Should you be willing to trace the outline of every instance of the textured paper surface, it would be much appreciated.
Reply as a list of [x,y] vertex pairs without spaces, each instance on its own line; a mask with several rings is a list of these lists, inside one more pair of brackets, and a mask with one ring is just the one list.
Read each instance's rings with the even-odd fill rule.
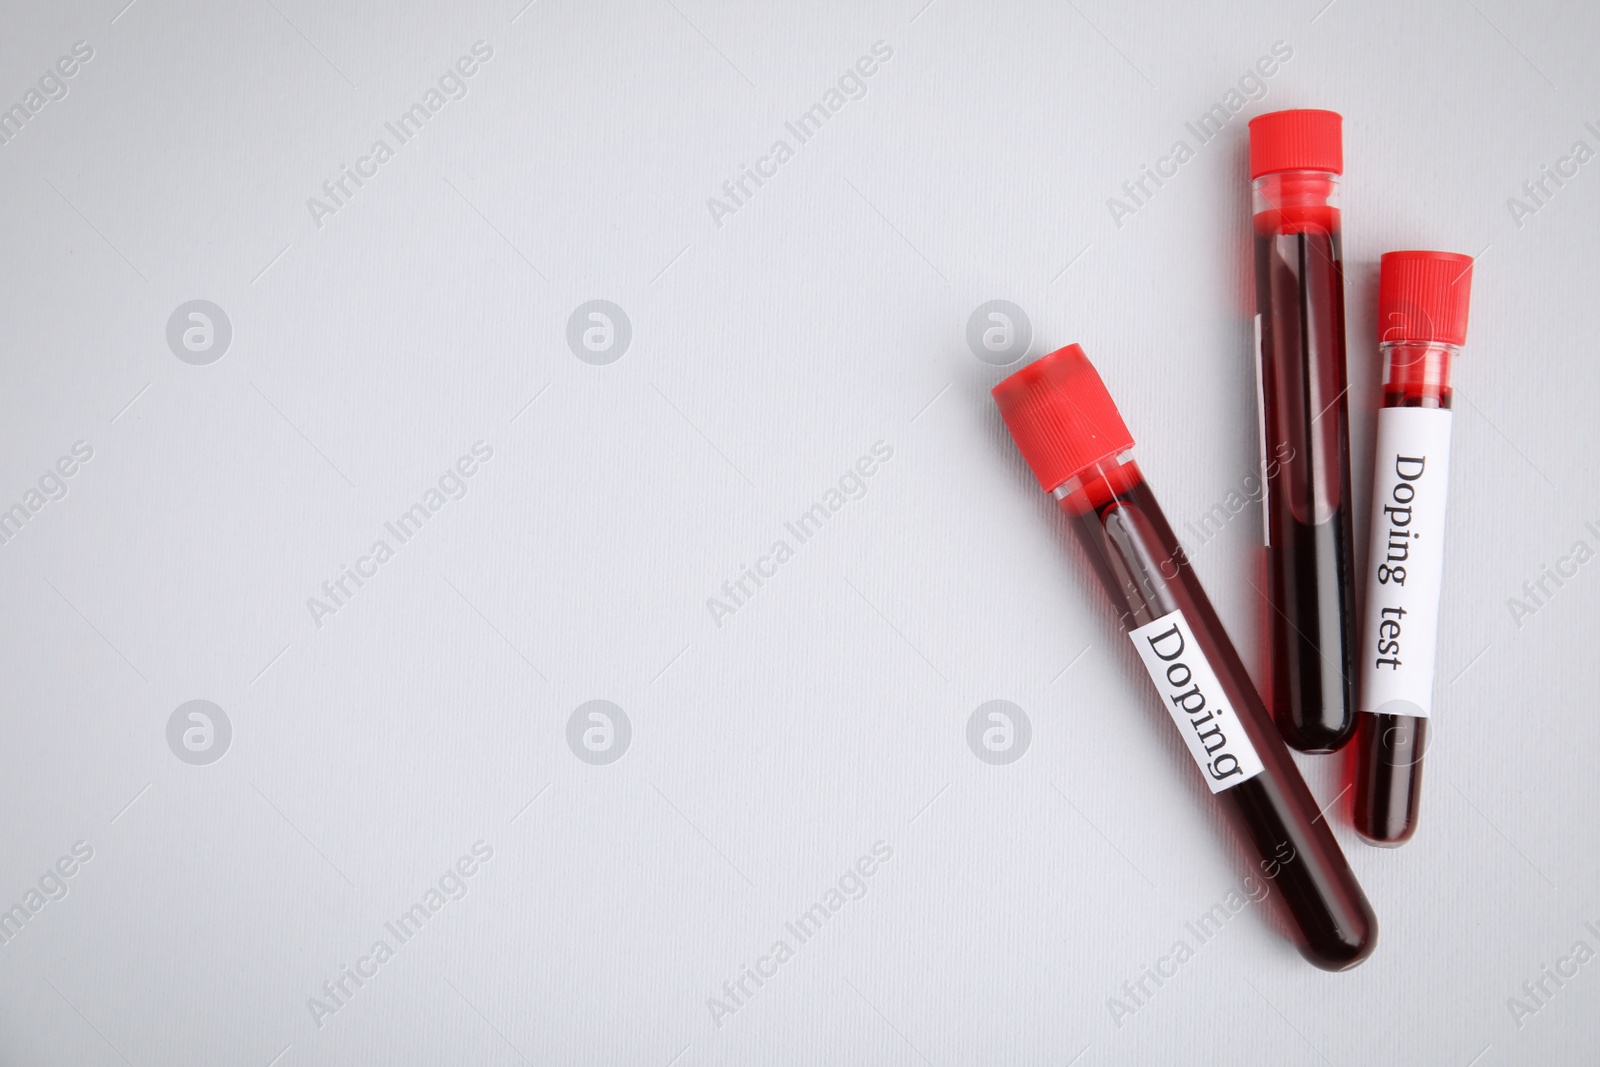
[[[0,946],[0,1048],[24,1064],[634,1063],[1576,1063],[1600,1044],[1600,973],[1586,963],[1539,1007],[1522,986],[1596,936],[1596,607],[1595,248],[1597,119],[1597,10],[1577,4],[1274,5],[874,3],[752,7],[699,1],[403,4],[112,2],[12,5],[0,45],[0,105],[23,107],[0,150],[5,266],[0,503],[28,516],[0,548],[6,693],[0,905],[39,903]],[[1029,479],[986,393],[1022,356],[1081,341],[1123,409],[1143,468],[1252,670],[1260,670],[1263,623],[1245,120],[1291,105],[1344,112],[1356,529],[1365,532],[1378,369],[1373,323],[1379,253],[1416,246],[1479,254],[1455,426],[1433,740],[1418,838],[1393,852],[1354,839],[1339,759],[1300,760],[1381,919],[1377,955],[1349,976],[1317,973],[1275,931],[1058,510]],[[1136,1005],[1127,990],[1182,938],[1192,955]],[[1189,928],[1219,905],[1228,917],[1204,942]]]

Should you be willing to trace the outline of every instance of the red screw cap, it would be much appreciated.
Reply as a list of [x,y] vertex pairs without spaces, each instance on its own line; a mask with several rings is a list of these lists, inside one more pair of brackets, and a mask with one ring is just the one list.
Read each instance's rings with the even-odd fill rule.
[[1380,261],[1379,328],[1381,342],[1413,341],[1440,342],[1458,346],[1464,344],[1467,327],[1473,258],[1466,255],[1434,251],[1397,251],[1383,254]]
[[1259,116],[1249,122],[1249,167],[1252,180],[1266,174],[1292,170],[1324,171],[1341,174],[1343,169],[1342,143],[1342,118],[1338,113],[1326,110],[1302,109],[1273,112]]
[[997,384],[991,391],[1010,433],[1044,491],[1049,492],[1088,469],[1131,448],[1135,444],[1102,381],[1080,346],[1074,343],[1038,359]]

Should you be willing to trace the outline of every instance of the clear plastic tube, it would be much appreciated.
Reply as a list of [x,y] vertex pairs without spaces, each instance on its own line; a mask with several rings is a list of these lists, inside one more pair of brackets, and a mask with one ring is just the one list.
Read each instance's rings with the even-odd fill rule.
[[1370,955],[1376,944],[1376,918],[1172,530],[1128,450],[1133,443],[1100,380],[1078,346],[1069,346],[1022,369],[993,390],[1004,418],[1043,488],[1054,493],[1121,618],[1122,623],[1199,771],[1255,867],[1273,889],[1279,912],[1300,952],[1316,966],[1335,971],[1355,966]]
[[1266,174],[1254,180],[1254,240],[1258,314],[1258,361],[1263,457],[1277,460],[1267,467],[1266,533],[1268,557],[1271,707],[1287,743],[1305,752],[1335,751],[1349,739],[1354,727],[1355,595],[1349,464],[1341,222],[1338,204],[1339,175],[1325,171],[1294,170]]
[[1379,320],[1384,377],[1374,453],[1373,493],[1360,659],[1360,711],[1355,749],[1352,814],[1357,830],[1371,843],[1393,846],[1409,840],[1416,832],[1421,795],[1423,758],[1429,743],[1449,478],[1453,366],[1465,339],[1473,260],[1468,256],[1443,252],[1407,251],[1384,254],[1380,268]]
[[[1408,714],[1392,709],[1359,715],[1353,814],[1355,826],[1368,840],[1385,845],[1399,845],[1410,839],[1416,829],[1421,790],[1422,764],[1428,741],[1428,716]],[[1405,342],[1380,345],[1385,364],[1382,409],[1409,408],[1450,411],[1452,404],[1450,365],[1460,349],[1453,345],[1425,342]],[[1394,659],[1379,652],[1399,652],[1387,647],[1389,639],[1397,642],[1405,630],[1404,606],[1391,607],[1386,618],[1378,606],[1379,620],[1368,640],[1373,661]],[[1386,564],[1389,554],[1389,525],[1383,522],[1383,508],[1394,504],[1375,493],[1374,511],[1380,521],[1369,553]],[[1381,640],[1378,627],[1391,620],[1395,637]],[[1380,492],[1386,473],[1381,465],[1377,473]],[[1402,566],[1410,563],[1408,546],[1406,559],[1393,562]]]

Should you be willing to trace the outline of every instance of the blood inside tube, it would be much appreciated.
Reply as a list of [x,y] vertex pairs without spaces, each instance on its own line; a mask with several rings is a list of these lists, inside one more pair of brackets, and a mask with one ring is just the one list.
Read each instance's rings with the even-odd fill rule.
[[1338,463],[1340,440],[1337,419],[1325,417],[1344,392],[1343,376],[1337,372],[1344,359],[1334,313],[1343,284],[1338,236],[1323,231],[1258,233],[1258,257],[1263,259],[1272,310],[1263,342],[1272,379],[1269,397],[1276,445],[1284,445],[1280,488],[1297,524],[1307,526],[1329,524],[1344,498]]
[[[1074,519],[1073,527],[1130,632],[1180,611],[1235,716],[1225,729],[1243,732],[1242,741],[1259,760],[1262,770],[1213,789],[1236,832],[1247,842],[1301,953],[1321,968],[1337,970],[1353,966],[1370,954],[1375,943],[1376,921],[1338,846],[1272,724],[1216,614],[1191,571],[1175,537],[1133,462],[1102,466],[1056,490],[1063,507]],[[1205,748],[1214,782],[1234,769],[1207,740]]]
[[1453,389],[1450,383],[1450,349],[1443,345],[1411,344],[1398,347],[1389,362],[1382,397],[1382,407],[1416,407],[1452,409]]
[[1263,180],[1262,199],[1271,206],[1255,215],[1255,251],[1260,333],[1261,416],[1269,502],[1267,521],[1272,647],[1272,707],[1288,743],[1306,751],[1329,751],[1342,745],[1353,725],[1354,634],[1355,604],[1349,485],[1342,254],[1337,210],[1326,205],[1332,179],[1274,174]]

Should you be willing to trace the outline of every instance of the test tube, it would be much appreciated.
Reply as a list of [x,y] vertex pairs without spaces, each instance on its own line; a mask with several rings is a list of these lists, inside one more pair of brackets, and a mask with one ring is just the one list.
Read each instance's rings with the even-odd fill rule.
[[1361,655],[1359,728],[1355,747],[1354,820],[1357,831],[1374,844],[1397,846],[1410,839],[1416,828],[1433,685],[1452,416],[1451,365],[1465,341],[1473,259],[1468,256],[1429,250],[1385,253],[1380,262],[1379,328],[1384,380],[1374,456],[1374,480]]
[[1305,752],[1331,752],[1343,746],[1353,734],[1356,624],[1346,396],[1346,351],[1339,187],[1343,166],[1341,116],[1325,110],[1291,110],[1260,115],[1249,123],[1257,313],[1256,322],[1258,393],[1262,457],[1267,473],[1264,530],[1267,543],[1270,650],[1270,706],[1281,733],[1291,746]]
[[1225,631],[1131,454],[1133,440],[1100,378],[1079,345],[1070,345],[1027,365],[992,390],[1006,425],[1042,488],[1056,497],[1118,612],[1136,652],[1204,780],[1272,893],[1300,953],[1316,966],[1333,971],[1353,967],[1372,953],[1376,939],[1376,917]]

